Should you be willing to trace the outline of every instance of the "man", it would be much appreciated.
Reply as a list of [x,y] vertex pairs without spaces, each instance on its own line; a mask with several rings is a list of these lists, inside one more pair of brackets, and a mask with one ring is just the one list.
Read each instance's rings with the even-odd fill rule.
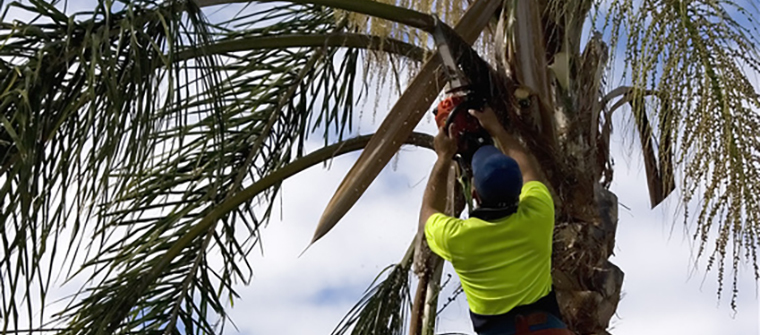
[[456,140],[449,137],[441,128],[433,143],[438,156],[424,194],[420,217],[420,233],[424,233],[431,250],[452,264],[459,277],[469,305],[471,318],[476,332],[481,335],[507,335],[516,334],[555,335],[572,334],[563,323],[552,287],[551,268],[552,235],[554,226],[554,204],[548,189],[542,182],[542,175],[534,158],[516,138],[505,131],[490,108],[485,108],[483,112],[469,110],[493,138],[502,151],[491,145],[480,147],[472,158],[473,183],[472,194],[478,205],[466,221],[441,214],[445,208],[447,174],[453,157],[457,150]]

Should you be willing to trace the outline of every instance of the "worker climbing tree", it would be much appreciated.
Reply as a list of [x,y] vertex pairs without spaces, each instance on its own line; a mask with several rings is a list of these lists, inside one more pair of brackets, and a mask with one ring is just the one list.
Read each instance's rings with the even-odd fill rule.
[[517,334],[572,334],[563,322],[552,286],[551,269],[552,234],[554,226],[554,203],[533,155],[513,136],[502,127],[492,109],[487,107],[482,111],[469,110],[496,141],[501,150],[493,145],[483,145],[476,149],[470,163],[472,171],[471,193],[478,205],[466,220],[444,215],[446,185],[451,160],[460,150],[458,138],[461,134],[455,130],[455,124],[442,125],[434,142],[437,158],[424,193],[419,223],[420,234],[424,234],[431,250],[452,264],[459,277],[469,305],[471,319],[475,330],[479,335],[492,334],[506,335]]

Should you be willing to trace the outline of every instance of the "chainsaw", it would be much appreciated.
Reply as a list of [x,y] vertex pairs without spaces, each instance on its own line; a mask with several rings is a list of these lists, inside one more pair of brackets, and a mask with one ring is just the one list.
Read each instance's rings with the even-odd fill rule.
[[[480,110],[487,104],[487,97],[476,88],[459,67],[449,42],[449,36],[456,33],[445,29],[445,25],[436,18],[436,25],[433,36],[437,49],[442,61],[443,70],[450,88],[446,92],[446,96],[433,111],[437,126],[445,131],[451,137],[457,140],[458,149],[454,158],[459,164],[465,175],[471,176],[471,160],[475,152],[483,145],[494,144],[491,136],[480,124],[478,120],[467,111],[471,109]],[[454,125],[451,129],[453,134],[448,133],[450,125]]]

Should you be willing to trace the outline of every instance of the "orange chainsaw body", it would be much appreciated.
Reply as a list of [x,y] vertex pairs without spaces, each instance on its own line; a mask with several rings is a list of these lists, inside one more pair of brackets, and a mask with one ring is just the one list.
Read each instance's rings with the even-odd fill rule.
[[438,106],[434,112],[436,121],[438,128],[445,127],[443,131],[449,131],[447,125],[453,125],[450,136],[457,140],[458,148],[457,153],[468,162],[476,150],[483,144],[490,144],[490,137],[480,124],[477,118],[469,114],[468,110],[482,108],[468,99],[467,95],[450,95],[439,102]]

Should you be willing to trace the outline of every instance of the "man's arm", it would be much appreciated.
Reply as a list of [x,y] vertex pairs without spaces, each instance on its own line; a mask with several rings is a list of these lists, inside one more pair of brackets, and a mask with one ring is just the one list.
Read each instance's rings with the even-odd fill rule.
[[450,169],[451,160],[457,150],[456,140],[446,135],[442,127],[434,140],[434,147],[438,157],[431,172],[423,197],[419,220],[419,230],[420,234],[424,234],[424,228],[427,221],[433,214],[445,212],[448,174]]
[[522,144],[516,137],[506,131],[498,120],[493,110],[489,107],[485,107],[483,111],[469,110],[470,114],[476,117],[482,125],[496,141],[503,152],[514,159],[518,164],[523,177],[523,183],[536,180],[543,182],[543,176],[535,158]]

